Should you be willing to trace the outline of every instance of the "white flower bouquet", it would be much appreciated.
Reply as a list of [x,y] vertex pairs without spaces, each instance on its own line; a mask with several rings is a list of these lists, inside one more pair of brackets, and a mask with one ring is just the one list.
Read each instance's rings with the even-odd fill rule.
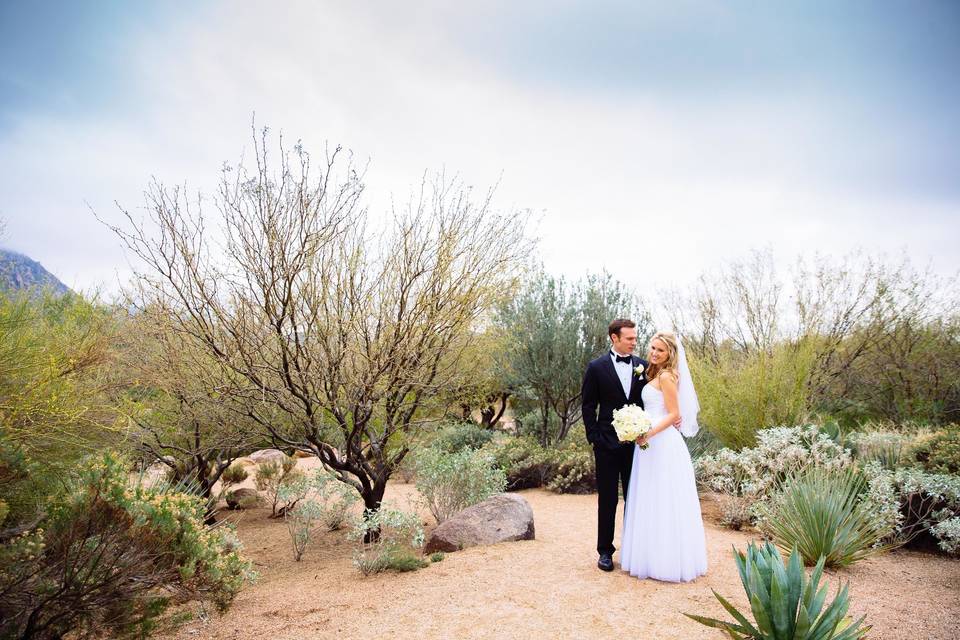
[[[613,425],[618,437],[621,442],[632,442],[641,436],[647,433],[652,426],[652,422],[648,414],[640,407],[636,405],[627,405],[613,412]],[[646,449],[647,445],[640,447]]]

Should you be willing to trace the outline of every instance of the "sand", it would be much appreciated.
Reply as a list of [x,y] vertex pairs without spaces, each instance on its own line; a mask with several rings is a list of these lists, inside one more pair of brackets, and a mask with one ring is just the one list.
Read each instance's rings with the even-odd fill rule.
[[[683,617],[682,611],[729,619],[710,592],[715,589],[742,609],[747,607],[730,548],[744,548],[757,533],[729,531],[715,524],[716,507],[711,496],[702,496],[710,564],[708,574],[687,585],[634,579],[618,569],[608,574],[596,569],[595,538],[596,496],[557,495],[540,489],[521,492],[535,512],[536,540],[461,550],[419,572],[362,577],[350,563],[352,546],[342,531],[319,534],[299,563],[293,560],[286,528],[263,508],[245,512],[238,523],[240,536],[261,577],[258,583],[243,590],[227,613],[193,620],[166,635],[171,638],[266,639],[332,638],[613,638],[633,640],[651,638],[722,638],[726,636]],[[865,613],[873,627],[871,639],[960,639],[960,560],[909,551],[897,551],[860,562],[850,569],[828,572],[832,596],[839,581],[849,582],[855,617]],[[416,493],[411,485],[393,484],[386,499],[402,503]]]

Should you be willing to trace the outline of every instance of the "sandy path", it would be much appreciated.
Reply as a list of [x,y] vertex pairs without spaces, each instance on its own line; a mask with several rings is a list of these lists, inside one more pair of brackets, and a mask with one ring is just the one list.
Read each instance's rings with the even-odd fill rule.
[[[537,540],[463,550],[417,572],[363,577],[350,564],[351,546],[340,532],[325,534],[311,545],[300,564],[293,561],[284,524],[268,519],[265,509],[245,513],[238,530],[261,575],[259,583],[242,591],[227,615],[184,625],[173,638],[255,638],[259,639],[340,638],[723,638],[720,632],[703,627],[680,615],[684,611],[727,618],[710,591],[712,587],[741,607],[747,606],[731,554],[731,545],[742,548],[753,536],[726,530],[709,523],[713,505],[705,498],[709,562],[709,574],[692,583],[679,585],[637,580],[618,570],[606,575],[595,568],[595,496],[563,496],[540,490],[522,492],[535,512]],[[852,569],[831,575],[831,586],[838,584],[837,576],[850,581],[855,616],[865,612],[874,628],[871,638],[960,639],[960,561],[912,552],[898,552],[859,563]],[[401,503],[414,492],[409,485],[392,485],[387,498]]]

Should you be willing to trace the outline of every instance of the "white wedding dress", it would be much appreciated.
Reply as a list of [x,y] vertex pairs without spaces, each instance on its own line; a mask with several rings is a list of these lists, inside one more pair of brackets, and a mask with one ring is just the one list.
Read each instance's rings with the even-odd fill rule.
[[[620,560],[622,569],[639,578],[649,578],[672,582],[687,582],[707,572],[707,561],[704,531],[692,462],[681,432],[671,426],[650,439],[647,450],[635,447],[627,498],[624,509],[624,523]],[[645,409],[655,424],[667,415],[663,393],[647,383],[641,393]]]

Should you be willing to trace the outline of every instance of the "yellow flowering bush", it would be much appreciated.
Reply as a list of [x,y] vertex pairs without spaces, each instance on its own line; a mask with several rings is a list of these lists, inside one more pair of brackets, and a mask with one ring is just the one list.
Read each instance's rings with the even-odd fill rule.
[[211,528],[204,524],[205,503],[200,498],[169,489],[130,485],[124,463],[110,453],[83,468],[62,494],[52,496],[39,526],[0,546],[0,637],[44,637],[109,635],[116,638],[146,635],[169,603],[197,597],[214,603],[219,609],[228,606],[245,581],[253,577],[249,563],[240,556],[240,544],[232,530],[223,526]]

